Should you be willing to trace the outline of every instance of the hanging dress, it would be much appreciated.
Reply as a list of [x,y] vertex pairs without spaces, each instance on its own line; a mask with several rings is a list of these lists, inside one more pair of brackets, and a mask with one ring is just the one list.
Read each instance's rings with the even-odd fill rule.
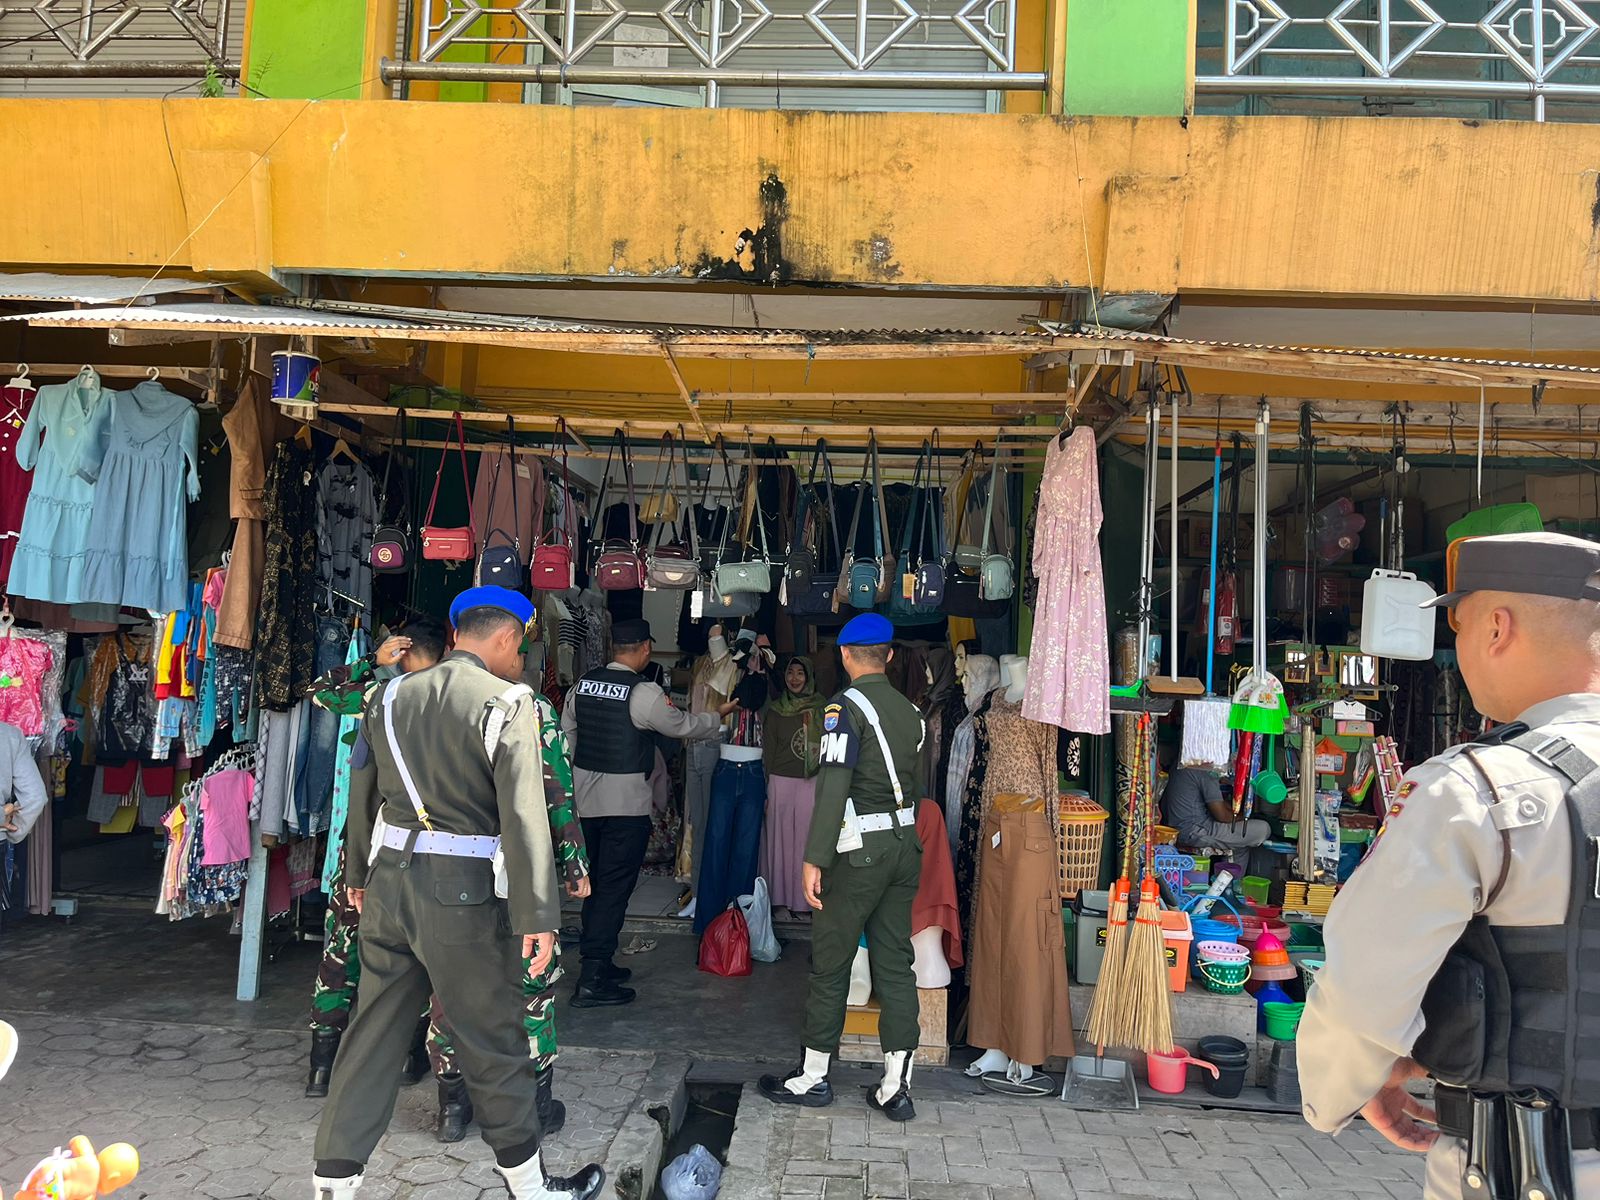
[[40,387],[14,452],[18,466],[35,471],[7,586],[12,594],[57,604],[77,604],[89,598],[84,591],[85,551],[95,495],[95,485],[79,473],[85,461],[98,462],[108,429],[112,392],[102,388],[98,374],[86,366],[71,383]]
[[4,587],[9,575],[33,478],[33,472],[23,467],[17,460],[17,451],[26,422],[35,401],[36,391],[32,386],[7,387],[0,389],[0,587]]
[[1022,713],[1027,719],[1082,733],[1103,734],[1110,732],[1109,658],[1104,586],[1098,538],[1102,517],[1098,483],[1096,438],[1093,429],[1079,427],[1062,447],[1059,437],[1050,439],[1039,496],[1031,563],[1040,580]]
[[86,473],[96,479],[93,511],[87,534],[83,589],[88,600],[166,613],[186,608],[188,601],[188,568],[185,475],[188,500],[199,499],[197,451],[198,415],[192,403],[153,381],[144,381],[130,392],[116,393],[111,408],[110,441],[103,454],[84,453]]
[[50,646],[43,642],[22,637],[8,627],[0,638],[0,721],[14,725],[27,737],[37,737],[44,732],[44,710],[43,687],[53,665],[54,655]]

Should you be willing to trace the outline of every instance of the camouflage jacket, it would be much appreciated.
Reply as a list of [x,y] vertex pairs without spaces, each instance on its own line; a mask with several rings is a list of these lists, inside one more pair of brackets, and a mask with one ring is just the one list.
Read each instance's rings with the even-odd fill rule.
[[548,808],[553,847],[564,884],[574,884],[588,876],[590,868],[584,841],[574,802],[570,747],[555,710],[547,698],[536,693],[534,697],[537,709],[544,769],[545,800]]

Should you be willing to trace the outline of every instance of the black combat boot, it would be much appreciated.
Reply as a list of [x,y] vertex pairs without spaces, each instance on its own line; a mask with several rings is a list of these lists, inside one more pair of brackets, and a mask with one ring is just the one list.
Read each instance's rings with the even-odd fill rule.
[[429,1018],[425,1016],[419,1022],[416,1028],[412,1045],[403,1068],[402,1078],[404,1086],[411,1086],[419,1082],[431,1072],[427,1041],[430,1024]]
[[473,1118],[473,1107],[462,1076],[458,1074],[443,1075],[438,1078],[439,1099],[439,1110],[436,1127],[436,1140],[442,1143],[454,1143],[462,1141]]
[[612,961],[605,961],[600,964],[600,977],[605,981],[619,985],[628,983],[634,974],[631,969],[618,966]]
[[537,1109],[544,1138],[549,1138],[560,1132],[564,1126],[566,1111],[564,1103],[553,1098],[553,1078],[554,1070],[553,1066],[537,1072]]
[[529,1160],[517,1167],[496,1166],[497,1171],[505,1178],[512,1200],[591,1200],[598,1195],[606,1179],[605,1171],[598,1165],[590,1164],[571,1177],[550,1176],[544,1168],[541,1155],[536,1152]]
[[570,1003],[571,1007],[578,1008],[609,1007],[627,1005],[636,998],[636,992],[603,974],[606,964],[598,960],[584,960],[579,981]]
[[308,1080],[304,1095],[309,1098],[327,1097],[331,1073],[341,1040],[342,1030],[323,1027],[314,1027],[311,1047]]

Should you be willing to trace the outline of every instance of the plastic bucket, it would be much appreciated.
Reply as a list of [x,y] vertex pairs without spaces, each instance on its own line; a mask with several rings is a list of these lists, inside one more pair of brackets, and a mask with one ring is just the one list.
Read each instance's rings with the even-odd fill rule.
[[1290,1003],[1268,1002],[1261,1006],[1265,1022],[1266,1035],[1278,1041],[1289,1041],[1294,1039],[1305,1007],[1304,1003]]
[[1222,995],[1237,995],[1241,993],[1245,983],[1249,977],[1251,969],[1248,961],[1234,962],[1220,962],[1209,960],[1203,960],[1199,967],[1204,987],[1211,992]]
[[1219,1074],[1219,1070],[1214,1064],[1191,1056],[1184,1049],[1176,1048],[1171,1053],[1147,1052],[1147,1078],[1151,1089],[1166,1094],[1180,1094],[1185,1090],[1187,1083],[1187,1068],[1192,1065],[1209,1070],[1214,1080]]
[[274,351],[271,356],[273,369],[271,399],[281,405],[315,406],[318,398],[318,381],[320,360],[317,356],[297,351]]
[[[1193,937],[1196,944],[1208,941],[1237,943],[1239,931],[1237,927],[1211,918],[1198,918],[1191,921]],[[1199,966],[1200,957],[1197,951],[1193,956],[1192,978],[1200,980]]]
[[1249,1061],[1249,1051],[1245,1044],[1237,1039],[1220,1035],[1209,1035],[1198,1040],[1197,1052],[1216,1067],[1218,1074],[1207,1082],[1207,1090],[1220,1098],[1235,1098],[1241,1094]]

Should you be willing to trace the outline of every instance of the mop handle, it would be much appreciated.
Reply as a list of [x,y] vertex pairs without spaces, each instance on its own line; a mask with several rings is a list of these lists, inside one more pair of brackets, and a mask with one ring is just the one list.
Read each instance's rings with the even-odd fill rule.
[[1218,440],[1215,445],[1213,477],[1210,552],[1210,577],[1207,634],[1206,673],[1206,694],[1211,696],[1212,690],[1216,637],[1216,617],[1218,562],[1218,552],[1217,548],[1222,455],[1221,444]]
[[1178,515],[1178,462],[1179,458],[1178,399],[1175,391],[1172,395],[1171,426],[1172,438],[1170,482],[1171,503],[1169,512],[1170,526],[1170,568],[1169,589],[1170,611],[1169,633],[1171,642],[1168,655],[1170,680],[1176,682],[1178,675],[1178,600],[1179,578]]

